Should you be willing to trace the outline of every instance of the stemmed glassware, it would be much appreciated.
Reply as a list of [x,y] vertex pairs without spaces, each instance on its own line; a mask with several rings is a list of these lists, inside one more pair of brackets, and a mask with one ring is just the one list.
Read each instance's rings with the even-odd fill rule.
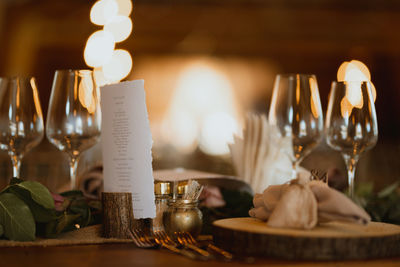
[[76,189],[76,185],[77,166],[80,154],[97,143],[100,137],[101,129],[101,115],[98,90],[95,83],[92,71],[88,70],[56,70],[54,78],[46,124],[46,134],[49,141],[59,149],[67,153],[70,158],[70,167],[71,189]]
[[277,75],[274,86],[269,113],[270,134],[279,143],[283,150],[289,157],[292,163],[293,171],[292,178],[297,178],[297,168],[302,159],[321,141],[323,134],[323,117],[318,88],[317,81],[315,75],[297,74],[287,74],[283,75]]
[[0,80],[0,148],[7,151],[11,158],[13,169],[13,177],[20,178],[20,172],[21,160],[26,153],[41,142],[44,134],[43,117],[37,88],[35,78],[31,77],[18,77],[8,78],[2,77]]
[[330,93],[326,119],[326,137],[328,145],[333,149],[341,152],[345,161],[347,168],[348,174],[349,194],[352,199],[354,195],[354,181],[356,166],[360,155],[365,151],[373,147],[377,143],[378,131],[377,121],[372,91],[372,85],[368,82],[356,82],[333,82]]

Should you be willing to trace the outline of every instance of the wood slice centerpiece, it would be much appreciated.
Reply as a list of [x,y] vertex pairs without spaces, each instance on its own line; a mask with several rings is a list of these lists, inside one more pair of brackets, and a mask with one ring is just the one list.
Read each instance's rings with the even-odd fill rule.
[[372,222],[365,226],[354,224],[338,222],[332,222],[317,225],[314,229],[309,230],[274,228],[268,227],[265,222],[259,220],[254,218],[232,218],[228,219],[218,220],[214,222],[214,240],[217,245],[235,254],[246,256],[255,256],[272,257],[295,260],[335,260],[362,259],[400,256],[400,226],[376,222]]

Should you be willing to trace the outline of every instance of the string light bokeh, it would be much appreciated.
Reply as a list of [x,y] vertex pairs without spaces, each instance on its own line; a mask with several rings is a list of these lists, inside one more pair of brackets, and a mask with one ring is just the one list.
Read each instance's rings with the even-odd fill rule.
[[101,0],[94,3],[90,12],[90,20],[93,24],[103,26],[103,29],[97,31],[90,35],[86,43],[84,51],[84,59],[87,65],[93,68],[97,85],[100,86],[118,82],[128,76],[132,68],[132,58],[130,53],[126,50],[120,49],[116,49],[116,44],[125,41],[130,35],[132,31],[133,25],[132,21],[129,17],[132,11],[133,6],[131,0]]

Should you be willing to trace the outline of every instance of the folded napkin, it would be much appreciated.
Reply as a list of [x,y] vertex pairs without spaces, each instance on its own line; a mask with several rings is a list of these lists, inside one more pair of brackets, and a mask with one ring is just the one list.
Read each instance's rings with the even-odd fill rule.
[[[78,189],[82,191],[85,197],[92,199],[101,199],[101,192],[103,192],[103,165],[100,163],[91,167],[78,176],[77,179]],[[70,182],[64,184],[56,189],[57,192],[63,192],[71,190],[70,187]]]
[[85,196],[91,199],[101,199],[101,192],[103,192],[103,168],[102,164],[100,164],[93,167],[78,178],[78,188],[82,191]]
[[[292,178],[292,164],[290,157],[293,153],[293,149],[290,138],[282,138],[274,128],[269,126],[265,115],[261,115],[249,114],[246,118],[246,126],[243,131],[243,138],[234,135],[234,143],[229,145],[233,163],[237,173],[238,177],[251,186],[254,192],[261,193],[263,189],[270,185],[275,185],[287,182]],[[306,170],[302,168],[298,168],[298,172],[300,176],[309,177],[310,173]]]
[[345,221],[357,223],[362,224],[366,224],[370,221],[370,217],[362,208],[355,204],[352,200],[342,193],[334,189],[330,188],[327,184],[320,181],[312,181],[308,184],[315,197],[318,204],[318,219],[320,222],[337,221]]
[[362,224],[366,224],[370,221],[370,217],[363,209],[358,206],[342,193],[330,187],[322,181],[299,178],[292,180],[286,184],[269,186],[262,194],[256,194],[253,200],[254,208],[249,211],[250,216],[267,222],[267,225],[273,227],[311,229],[319,222],[340,221],[344,221]]

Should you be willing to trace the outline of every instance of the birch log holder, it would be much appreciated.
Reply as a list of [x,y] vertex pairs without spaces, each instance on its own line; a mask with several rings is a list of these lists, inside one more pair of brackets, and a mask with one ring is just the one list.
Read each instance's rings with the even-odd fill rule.
[[131,235],[130,233],[134,226],[134,219],[132,203],[132,193],[120,193],[102,192],[103,218],[103,236],[107,238],[111,238],[130,239]]

